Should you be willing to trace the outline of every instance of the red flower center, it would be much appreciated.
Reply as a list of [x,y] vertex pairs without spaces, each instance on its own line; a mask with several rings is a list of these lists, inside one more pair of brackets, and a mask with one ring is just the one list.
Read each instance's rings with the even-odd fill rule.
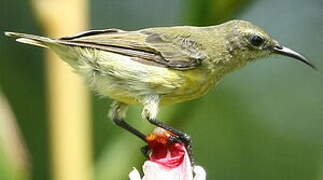
[[181,143],[176,142],[176,143],[169,141],[170,134],[158,134],[158,135],[153,133],[148,136],[147,137],[147,141],[150,148],[151,149],[150,160],[157,163],[169,168],[175,168],[182,164],[184,159],[185,152],[185,148],[183,144]]

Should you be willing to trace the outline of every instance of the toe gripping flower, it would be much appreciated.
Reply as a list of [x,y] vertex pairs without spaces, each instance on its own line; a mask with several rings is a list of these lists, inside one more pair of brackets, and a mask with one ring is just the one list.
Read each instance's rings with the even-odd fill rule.
[[156,128],[153,133],[147,136],[148,145],[150,149],[149,160],[146,161],[143,166],[143,171],[144,175],[141,179],[139,172],[135,169],[129,173],[130,180],[206,180],[206,174],[204,170],[201,166],[196,166],[192,167],[191,164],[190,159],[183,143],[170,141],[171,133],[165,130],[160,128]]

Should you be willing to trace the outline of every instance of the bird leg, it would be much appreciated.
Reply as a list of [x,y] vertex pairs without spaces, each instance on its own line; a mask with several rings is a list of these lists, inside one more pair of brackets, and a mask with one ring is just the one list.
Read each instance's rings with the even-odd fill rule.
[[186,149],[190,158],[192,165],[194,165],[194,161],[192,147],[192,138],[188,134],[176,129],[169,125],[157,119],[157,115],[159,110],[159,103],[160,99],[159,96],[148,96],[143,102],[144,107],[142,113],[142,117],[147,120],[152,124],[168,131],[175,135],[176,136],[171,137],[171,141],[176,142],[180,142],[184,143]]
[[117,101],[116,101],[112,103],[111,109],[109,115],[115,124],[131,133],[146,142],[146,135],[141,132],[135,128],[133,127],[124,120],[125,118],[125,116],[128,105]]

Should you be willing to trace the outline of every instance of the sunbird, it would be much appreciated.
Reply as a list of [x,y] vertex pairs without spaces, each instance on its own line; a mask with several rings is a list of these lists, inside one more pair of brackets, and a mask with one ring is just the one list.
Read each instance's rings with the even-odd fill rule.
[[63,60],[67,63],[79,74],[85,78],[91,88],[101,95],[110,97],[115,100],[110,111],[110,116],[114,123],[142,139],[146,141],[145,135],[125,121],[126,110],[129,105],[138,104],[143,105],[142,118],[154,125],[170,131],[179,140],[185,144],[189,152],[191,145],[191,139],[189,135],[170,126],[157,119],[160,105],[167,105],[186,101],[201,97],[220,82],[225,75],[261,58],[267,57],[274,54],[278,54],[291,57],[315,69],[315,66],[302,55],[280,44],[261,28],[247,21],[241,20],[232,20],[219,25],[203,27],[183,26],[150,28],[132,31],[126,31],[118,29],[92,30],[80,33],[72,36],[55,39],[22,33],[10,32],[5,32],[5,35],[15,37],[18,42],[34,45],[51,49]]

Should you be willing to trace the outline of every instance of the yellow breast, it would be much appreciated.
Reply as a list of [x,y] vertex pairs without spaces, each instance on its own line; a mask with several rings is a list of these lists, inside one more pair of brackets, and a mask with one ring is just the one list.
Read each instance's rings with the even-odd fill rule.
[[183,79],[183,83],[180,88],[176,89],[177,90],[173,92],[164,96],[161,103],[164,104],[172,104],[186,101],[194,99],[202,96],[206,94],[209,90],[214,85],[215,81],[214,76],[212,76],[210,72],[204,69],[190,69],[192,70],[181,71],[173,70],[171,71],[176,71],[176,74],[182,78],[179,79]]
[[[103,51],[95,52],[90,51],[89,54],[83,54],[84,60],[79,60],[82,62],[78,71],[86,77],[91,85],[91,87],[104,96],[108,96],[116,100],[129,104],[137,104],[139,99],[143,96],[148,95],[161,95],[162,99],[160,104],[172,104],[189,100],[202,96],[208,91],[214,82],[213,77],[208,70],[201,68],[186,70],[176,70],[165,67],[161,67],[144,64],[133,60],[128,56]],[[97,69],[92,69],[94,65]]]

